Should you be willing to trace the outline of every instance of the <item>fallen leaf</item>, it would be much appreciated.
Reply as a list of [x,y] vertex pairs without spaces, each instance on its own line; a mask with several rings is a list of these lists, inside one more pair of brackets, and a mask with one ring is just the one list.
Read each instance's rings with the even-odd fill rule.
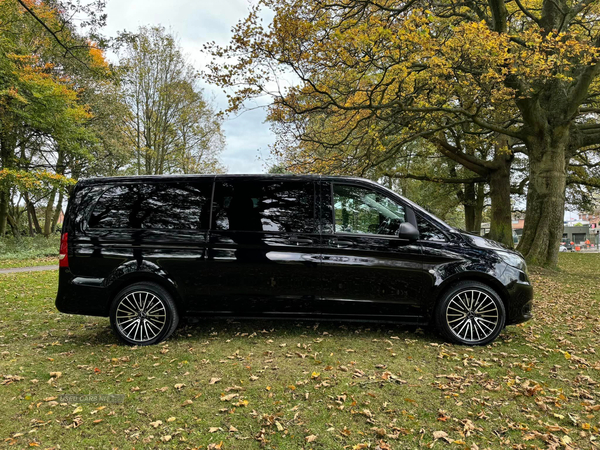
[[317,438],[317,436],[315,435],[310,435],[306,437],[305,436],[305,441],[308,443],[314,442]]
[[448,437],[448,435],[446,432],[442,431],[434,431],[433,434],[434,439],[444,439]]

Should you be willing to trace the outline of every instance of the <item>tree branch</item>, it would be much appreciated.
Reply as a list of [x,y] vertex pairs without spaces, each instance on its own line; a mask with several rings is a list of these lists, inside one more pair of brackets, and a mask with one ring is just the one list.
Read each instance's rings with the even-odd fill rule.
[[64,44],[53,30],[42,20],[35,14],[35,12],[26,5],[23,0],[17,0],[18,3],[39,23],[47,30],[58,44],[65,50],[65,54],[69,54],[78,62],[83,65],[86,69],[91,70],[89,66],[73,53],[72,49]]
[[430,142],[436,144],[441,153],[442,153],[449,158],[481,176],[486,177],[490,174],[491,166],[489,162],[465,153],[461,151],[444,140],[437,138],[429,138]]
[[492,13],[492,20],[493,30],[499,33],[505,33],[507,30],[507,18],[508,14],[504,0],[488,0],[488,4]]
[[485,177],[457,178],[441,177],[426,175],[419,175],[407,173],[392,173],[386,172],[381,175],[391,178],[402,179],[414,179],[416,180],[432,182],[444,184],[453,184],[470,183],[487,182],[487,178]]
[[600,179],[598,178],[583,179],[576,177],[568,177],[565,184],[570,185],[574,184],[578,185],[592,187],[600,188]]

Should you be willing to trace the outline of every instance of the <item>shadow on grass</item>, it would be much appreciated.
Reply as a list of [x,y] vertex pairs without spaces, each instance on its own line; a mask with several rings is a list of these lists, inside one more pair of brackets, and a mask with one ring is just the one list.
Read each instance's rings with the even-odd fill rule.
[[221,337],[245,337],[253,334],[269,336],[271,339],[280,338],[300,337],[317,338],[325,336],[336,337],[347,337],[359,335],[365,338],[383,338],[393,336],[425,342],[442,342],[438,334],[429,327],[421,327],[414,325],[368,322],[324,321],[289,319],[255,319],[245,318],[241,319],[215,318],[192,318],[183,318],[178,328],[169,341],[178,341],[202,339],[217,335]]
[[[173,335],[165,342],[180,344],[188,343],[192,345],[198,343],[215,336],[222,338],[247,337],[253,334],[262,335],[271,339],[280,339],[298,337],[305,337],[314,339],[325,336],[334,337],[349,337],[358,335],[365,339],[379,339],[388,338],[392,336],[424,343],[440,343],[444,342],[436,332],[430,327],[421,327],[414,325],[369,322],[321,321],[290,319],[240,319],[184,317]],[[73,345],[84,346],[123,345],[112,331],[108,319],[103,319],[90,323],[84,323],[70,331],[70,335],[65,337]]]

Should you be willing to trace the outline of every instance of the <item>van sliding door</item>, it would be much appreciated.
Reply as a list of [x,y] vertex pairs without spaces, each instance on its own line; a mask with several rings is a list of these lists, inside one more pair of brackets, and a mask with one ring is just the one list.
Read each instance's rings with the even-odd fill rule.
[[315,299],[318,281],[319,249],[319,236],[315,213],[315,189],[313,180],[300,180],[296,178],[218,177],[215,182],[212,222],[209,235],[207,271],[203,275],[204,281],[209,287],[210,301],[198,306],[203,311],[228,314],[249,315],[294,315],[315,313]]

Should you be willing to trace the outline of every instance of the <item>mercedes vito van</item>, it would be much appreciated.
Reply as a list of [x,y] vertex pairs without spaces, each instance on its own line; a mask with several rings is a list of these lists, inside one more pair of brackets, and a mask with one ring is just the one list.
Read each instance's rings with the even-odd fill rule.
[[394,192],[366,179],[324,176],[255,175],[177,176],[103,177],[79,181],[72,192],[65,217],[60,249],[59,287],[56,302],[59,312],[110,317],[111,327],[121,341],[131,345],[151,345],[165,340],[174,332],[181,316],[227,316],[241,318],[273,317],[396,322],[419,325],[433,324],[447,340],[460,344],[481,345],[493,341],[505,326],[522,322],[532,318],[532,289],[523,257],[493,241],[459,231]]

